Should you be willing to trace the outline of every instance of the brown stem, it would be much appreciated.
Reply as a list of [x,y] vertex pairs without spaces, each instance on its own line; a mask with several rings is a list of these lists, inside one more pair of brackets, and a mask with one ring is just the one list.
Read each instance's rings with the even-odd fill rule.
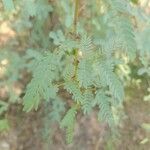
[[[77,31],[78,14],[79,10],[79,0],[75,0],[75,8],[74,15],[73,26],[74,32],[73,30],[75,37],[77,33],[76,29]],[[75,55],[74,59],[75,67],[74,76],[76,80],[77,73],[78,63],[78,49],[75,49]]]
[[73,23],[74,27],[74,33],[76,34],[77,23],[78,21],[78,16],[79,4],[79,0],[75,0],[75,6],[74,19]]

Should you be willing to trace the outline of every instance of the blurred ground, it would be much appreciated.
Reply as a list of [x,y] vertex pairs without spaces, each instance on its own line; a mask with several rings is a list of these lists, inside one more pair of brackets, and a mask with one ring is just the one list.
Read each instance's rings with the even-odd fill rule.
[[[108,150],[150,150],[150,142],[143,144],[139,143],[146,137],[150,136],[145,130],[141,127],[142,123],[150,123],[150,104],[142,101],[142,94],[140,96],[135,93],[142,93],[142,89],[129,89],[133,91],[136,90],[136,92],[132,92],[130,96],[131,98],[124,103],[124,108],[126,117],[118,128],[120,133],[120,137],[114,141],[108,138],[107,133],[108,135],[107,129],[108,130],[107,126],[98,122],[96,116],[94,112],[88,117],[81,117],[79,114],[75,132],[75,136],[73,144],[67,146],[65,143],[64,133],[56,126],[52,128],[57,129],[54,137],[53,138],[53,143],[48,150]],[[42,117],[42,108],[38,112],[34,112],[26,113],[22,112],[22,106],[12,105],[6,117],[10,120],[11,127],[9,131],[0,135],[0,150],[44,150],[45,145],[46,145],[42,138],[40,130],[42,126],[41,127]]]

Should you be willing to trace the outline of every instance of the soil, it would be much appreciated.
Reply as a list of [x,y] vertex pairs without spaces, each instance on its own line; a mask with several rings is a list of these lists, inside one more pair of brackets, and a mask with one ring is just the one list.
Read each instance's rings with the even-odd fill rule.
[[[11,125],[9,131],[5,133],[1,133],[0,138],[0,150],[150,150],[150,142],[144,143],[146,144],[141,144],[141,141],[145,138],[150,136],[150,134],[141,127],[142,123],[150,123],[150,103],[143,102],[142,95],[140,96],[133,92],[129,99],[125,100],[124,105],[122,112],[124,111],[124,116],[122,120],[118,126],[119,136],[116,140],[111,140],[109,133],[109,129],[107,125],[103,123],[98,122],[97,119],[96,112],[94,112],[89,116],[84,117],[81,115],[78,116],[74,134],[74,140],[72,144],[66,146],[65,140],[65,136],[63,131],[59,129],[58,125],[52,126],[53,130],[56,130],[55,134],[52,139],[53,143],[50,144],[50,141],[45,142],[42,137],[41,131],[42,127],[43,111],[41,108],[37,112],[33,111],[29,113],[22,112],[22,105],[15,106],[17,105],[12,105],[7,115],[8,120],[9,120]],[[142,93],[141,88],[137,91]]]

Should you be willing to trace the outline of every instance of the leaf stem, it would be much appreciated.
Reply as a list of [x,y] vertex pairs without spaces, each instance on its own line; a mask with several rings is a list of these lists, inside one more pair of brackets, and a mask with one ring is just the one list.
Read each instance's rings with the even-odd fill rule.
[[[74,17],[73,24],[74,34],[76,38],[77,30],[77,25],[78,19],[79,5],[79,0],[75,0],[75,6]],[[78,61],[78,49],[75,49],[75,55],[74,60],[75,66],[74,77],[76,80],[77,75]]]

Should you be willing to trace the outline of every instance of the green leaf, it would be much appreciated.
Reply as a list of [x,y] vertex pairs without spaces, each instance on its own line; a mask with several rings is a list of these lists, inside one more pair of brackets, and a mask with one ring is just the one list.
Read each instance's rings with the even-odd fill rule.
[[108,4],[109,4],[113,11],[115,11],[119,13],[127,13],[127,15],[130,11],[130,7],[129,3],[125,0],[107,0]]
[[140,143],[141,144],[145,144],[150,141],[149,140],[148,138],[144,138]]
[[85,35],[82,35],[79,47],[82,52],[85,53],[89,53],[93,48],[93,46],[91,38],[86,35],[88,34],[83,34]]
[[88,60],[84,59],[83,59],[79,62],[77,76],[80,86],[82,86],[86,88],[93,84],[93,70],[92,65]]
[[118,35],[120,39],[123,51],[124,49],[125,51],[128,55],[131,60],[135,59],[136,55],[136,51],[137,51],[136,45],[137,45],[135,40],[134,29],[132,24],[129,18],[127,17],[117,17],[116,21],[115,19],[116,25],[116,32],[118,33],[119,30],[119,34]]
[[23,15],[27,17],[27,18],[31,17],[35,17],[39,20],[41,21],[47,18],[50,11],[51,12],[53,10],[51,6],[48,2],[49,1],[41,0],[43,1],[39,0],[34,1],[36,0],[24,0],[22,4]]
[[23,104],[24,106],[23,110],[27,112],[31,111],[31,110],[33,107],[36,111],[40,102],[41,97],[40,96],[39,92],[38,83],[36,80],[33,80],[29,83],[31,84],[28,84],[26,93],[23,99],[24,100]]
[[108,126],[113,127],[114,123],[114,119],[112,113],[110,101],[110,97],[106,96],[104,92],[100,91],[99,90],[96,94],[95,101],[99,106],[100,110],[98,114],[98,116],[99,120],[105,121],[110,125]]
[[147,123],[143,123],[142,126],[142,128],[149,132],[150,132],[150,122],[149,124]]
[[87,90],[86,90],[83,96],[84,96],[83,104],[82,105],[83,113],[85,114],[89,114],[91,112],[92,108],[92,102],[94,98],[94,97],[91,91]]
[[114,66],[111,60],[110,58],[110,60],[102,61],[100,65],[99,66],[99,73],[102,84],[102,85],[109,86],[110,91],[111,93],[117,101],[117,103],[118,103],[122,102],[124,95],[124,90],[123,85],[117,76],[113,71]]
[[67,144],[71,144],[73,140],[73,136],[74,128],[74,124],[69,126],[66,128],[66,140]]
[[77,113],[77,109],[76,106],[72,106],[74,107],[70,108],[64,117],[60,124],[61,128],[66,128],[66,140],[69,145],[71,143],[73,138],[73,134],[75,122],[75,117]]
[[9,105],[7,105],[9,104],[5,102],[0,100],[0,116],[3,112],[7,111]]
[[64,87],[67,91],[73,95],[72,97],[74,101],[75,100],[77,102],[78,102],[82,103],[83,101],[83,96],[79,86],[77,82],[75,81],[67,81],[64,86]]
[[[54,121],[60,122],[62,112],[66,111],[65,110],[65,104],[62,99],[58,98],[56,98],[56,99],[52,101],[52,108],[50,108],[50,113],[48,114],[49,118],[48,117],[49,121],[53,122],[51,121],[55,122]],[[45,106],[48,107],[50,106]]]
[[73,78],[74,72],[74,65],[72,64],[67,64],[64,70],[63,71],[63,76],[66,81],[71,80],[72,76]]
[[116,75],[117,74],[112,73],[111,78],[109,82],[109,87],[112,94],[118,101],[116,102],[121,103],[123,101],[124,95],[124,90],[123,85],[119,79]]
[[59,45],[66,40],[65,39],[63,32],[60,30],[56,30],[58,31],[53,32],[55,31],[51,31],[49,34],[49,37],[52,38],[55,45]]
[[28,85],[26,91],[26,93],[23,99],[24,100],[23,105],[24,103],[24,111],[29,111],[33,108],[35,108],[36,111],[41,100],[42,99],[49,100],[50,98],[54,99],[56,96],[56,92],[57,94],[58,88],[54,85],[53,85],[52,81],[54,80],[57,75],[57,59],[56,55],[52,54],[53,53],[49,53],[45,55],[47,56],[40,57],[42,58],[36,62],[34,66],[33,73],[33,77],[31,81]]
[[1,120],[0,121],[0,132],[5,131],[9,129],[9,123],[7,119],[3,119]]

